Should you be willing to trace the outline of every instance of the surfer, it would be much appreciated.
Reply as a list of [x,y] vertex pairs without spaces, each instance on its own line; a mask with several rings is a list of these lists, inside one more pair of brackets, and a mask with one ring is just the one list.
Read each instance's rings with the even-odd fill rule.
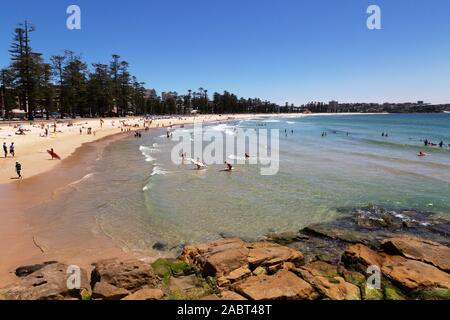
[[197,170],[200,170],[207,167],[203,162],[201,162],[199,157],[198,157],[196,162],[195,163],[196,167],[197,165]]
[[250,155],[247,153],[245,153],[245,158],[248,159],[250,158]]

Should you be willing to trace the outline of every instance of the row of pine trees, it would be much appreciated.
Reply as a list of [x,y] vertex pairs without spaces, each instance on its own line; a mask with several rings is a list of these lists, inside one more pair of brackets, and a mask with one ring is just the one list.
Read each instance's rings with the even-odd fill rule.
[[37,117],[49,118],[56,113],[68,117],[99,117],[153,114],[157,115],[178,114],[188,114],[195,110],[201,113],[216,113],[220,114],[257,112],[266,113],[279,111],[278,105],[258,99],[244,99],[226,91],[222,94],[214,93],[211,100],[206,89],[200,88],[196,91],[191,90],[181,95],[176,92],[172,92],[158,96],[154,90],[146,90],[145,84],[129,73],[129,63],[121,59],[119,55],[113,54],[108,64],[94,63],[90,65],[83,61],[82,56],[68,50],[61,54],[51,56],[47,62],[42,55],[34,51],[31,45],[31,38],[36,29],[27,22],[19,25],[14,31],[12,43],[9,50],[11,59],[10,64],[1,70],[0,78],[1,90],[0,106],[4,117],[8,117],[11,110],[18,109],[26,111],[27,118],[31,120]]

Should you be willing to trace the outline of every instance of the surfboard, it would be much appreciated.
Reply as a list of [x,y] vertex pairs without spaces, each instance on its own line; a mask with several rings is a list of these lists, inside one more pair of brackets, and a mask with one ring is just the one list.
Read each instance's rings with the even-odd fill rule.
[[49,150],[46,151],[48,152],[51,157],[52,155],[52,159],[55,158],[59,160],[61,160],[61,157],[53,151]]
[[190,159],[191,163],[202,168],[206,168],[207,166],[203,163],[193,159]]

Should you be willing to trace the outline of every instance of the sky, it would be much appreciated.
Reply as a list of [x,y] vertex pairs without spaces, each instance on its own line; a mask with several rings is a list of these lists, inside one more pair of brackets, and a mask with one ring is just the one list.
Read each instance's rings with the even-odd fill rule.
[[[312,101],[367,102],[401,102],[422,100],[433,103],[450,103],[450,1],[446,0],[234,0],[69,0],[1,0],[0,13],[0,68],[9,65],[9,49],[14,28],[26,19],[34,24],[38,30],[32,35],[32,48],[47,58],[68,49],[80,54],[89,63],[108,62],[112,54],[117,54],[130,63],[132,73],[149,88],[154,88],[159,92],[172,90],[182,93],[202,87],[212,92],[230,91],[244,97],[258,97],[282,104],[288,102],[298,105]],[[381,30],[368,30],[366,23],[368,6],[374,4],[381,8]],[[67,30],[67,7],[74,4],[81,8],[81,30]]]

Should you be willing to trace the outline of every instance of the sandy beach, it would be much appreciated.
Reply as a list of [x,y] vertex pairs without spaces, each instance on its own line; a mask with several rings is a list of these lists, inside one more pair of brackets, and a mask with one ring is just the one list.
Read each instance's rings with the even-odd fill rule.
[[[13,141],[16,147],[16,153],[14,158],[10,156],[0,159],[0,200],[3,208],[0,212],[0,250],[1,254],[0,269],[0,284],[4,285],[13,281],[15,277],[13,272],[17,266],[37,263],[53,260],[70,263],[75,263],[88,269],[92,261],[104,258],[135,255],[137,253],[126,253],[116,246],[96,227],[96,221],[92,218],[92,229],[88,230],[78,226],[76,217],[71,221],[54,221],[52,217],[24,214],[27,210],[51,201],[58,196],[58,191],[83,177],[87,172],[86,168],[94,161],[108,144],[131,134],[122,131],[144,129],[144,118],[127,118],[125,119],[105,119],[101,127],[100,119],[76,120],[70,125],[66,123],[57,123],[56,134],[53,134],[53,122],[44,122],[44,128],[40,123],[20,125],[26,135],[15,135],[19,127],[12,125],[2,125],[0,132],[1,143],[6,142],[8,146]],[[258,114],[215,116],[208,115],[195,117],[195,121],[209,122],[264,117],[300,116],[300,114],[280,114],[276,115]],[[193,123],[194,117],[182,118],[175,117],[153,121],[149,127],[158,128]],[[16,160],[22,164],[23,180],[17,180],[14,167]],[[52,160],[47,150],[53,148],[63,160]],[[45,126],[49,126],[49,136],[44,138]],[[92,129],[92,134],[87,134],[88,127]]]

